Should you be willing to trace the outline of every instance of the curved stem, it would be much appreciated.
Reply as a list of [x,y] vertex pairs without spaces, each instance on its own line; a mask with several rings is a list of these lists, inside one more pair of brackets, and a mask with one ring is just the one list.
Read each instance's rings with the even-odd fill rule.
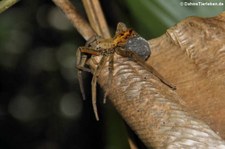
[[70,21],[71,21],[73,25],[83,37],[86,41],[87,40],[92,37],[95,33],[94,31],[87,22],[87,21],[83,19],[83,18],[79,13],[76,8],[72,4],[69,0],[53,0],[53,1],[58,7],[62,9],[62,10],[66,15]]
[[4,0],[0,1],[0,13],[1,13],[6,10],[10,7],[14,5],[14,4],[18,2],[18,0]]
[[92,27],[98,35],[100,35],[105,38],[110,38],[110,34],[107,23],[106,22],[103,11],[102,10],[101,6],[99,2],[99,0],[82,0],[84,7],[88,17],[90,23]]

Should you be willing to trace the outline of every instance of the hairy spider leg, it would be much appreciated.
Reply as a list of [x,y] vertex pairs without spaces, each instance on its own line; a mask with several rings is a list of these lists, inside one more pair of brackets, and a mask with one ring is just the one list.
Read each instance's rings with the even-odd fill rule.
[[76,68],[78,69],[77,73],[78,77],[78,80],[82,96],[83,100],[86,100],[86,98],[83,83],[84,85],[83,81],[82,76],[82,71],[92,72],[91,71],[89,68],[85,68],[85,64],[87,59],[87,55],[82,55],[80,49],[81,48],[78,48],[76,54]]
[[100,52],[95,50],[95,49],[87,47],[81,47],[80,49],[81,53],[84,53],[93,55],[98,56],[102,54]]
[[[87,60],[87,56],[86,54],[98,55],[101,53],[97,52],[90,48],[84,47],[80,47],[77,49],[76,56],[77,60],[76,61],[76,66],[78,70],[78,80],[82,96],[83,100],[86,100],[86,97],[83,84],[84,84],[83,82],[82,75],[82,71],[91,72],[91,70],[90,69],[85,67],[85,64]],[[85,54],[81,54],[83,53],[87,53]]]
[[91,81],[92,91],[92,104],[95,116],[97,121],[99,120],[99,118],[97,109],[96,100],[97,102],[96,97],[96,89],[97,79],[102,70],[104,66],[107,61],[108,56],[103,56],[100,61],[96,68],[94,73],[93,74],[92,83]]
[[110,85],[112,84],[113,74],[114,68],[113,64],[114,66],[114,54],[110,54],[109,58],[108,62],[109,60],[108,71],[109,74],[108,75],[107,85],[103,100],[103,103],[106,103],[106,98],[110,89]]
[[[97,121],[99,120],[98,111],[97,112],[96,97],[96,89],[97,79],[99,75],[100,74],[103,67],[107,61],[108,56],[103,56],[98,64],[96,69],[93,74],[92,83],[91,81],[92,87],[92,104],[94,113]],[[89,47],[81,47],[77,50],[81,52],[77,52],[79,60],[78,58],[77,63],[79,63],[78,68],[78,69],[82,70],[86,70],[87,68],[84,67],[85,64],[87,59],[87,55],[86,54],[84,58],[79,58],[81,57],[81,53],[90,54],[96,56],[101,55],[101,51],[96,51],[96,50]],[[79,81],[82,94],[84,94],[83,82],[82,79],[81,72],[78,71],[78,75],[80,79],[80,81]],[[85,95],[84,96],[85,98]]]
[[151,66],[146,64],[144,60],[139,56],[135,53],[134,52],[127,49],[125,49],[125,50],[120,47],[119,47],[117,48],[116,49],[116,53],[124,57],[128,57],[129,59],[129,57],[134,61],[138,63],[138,64],[142,66],[147,70],[149,71],[158,78],[159,78],[160,81],[169,87],[174,90],[176,89],[176,86],[167,81],[163,76],[159,73]]

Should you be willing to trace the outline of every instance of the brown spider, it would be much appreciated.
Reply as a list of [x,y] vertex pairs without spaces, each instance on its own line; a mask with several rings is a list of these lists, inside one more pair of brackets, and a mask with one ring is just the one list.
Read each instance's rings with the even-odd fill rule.
[[165,84],[171,88],[176,90],[176,87],[164,79],[154,68],[149,65],[145,64],[145,60],[150,54],[150,48],[147,41],[141,37],[133,30],[127,28],[125,24],[121,23],[118,23],[116,33],[114,37],[109,39],[104,39],[99,36],[94,36],[88,41],[84,47],[79,47],[77,51],[77,58],[78,78],[83,99],[87,98],[85,96],[82,78],[82,71],[92,72],[89,68],[85,68],[84,66],[87,60],[87,54],[94,55],[92,56],[97,56],[101,55],[102,57],[99,62],[96,69],[93,73],[93,76],[91,84],[92,86],[92,104],[96,119],[99,120],[96,103],[96,87],[97,79],[102,69],[107,62],[109,62],[108,71],[109,69],[108,80],[106,90],[104,97],[104,104],[108,93],[110,83],[111,84],[113,76],[113,70],[114,52],[124,57],[128,57],[142,66],[156,76]]

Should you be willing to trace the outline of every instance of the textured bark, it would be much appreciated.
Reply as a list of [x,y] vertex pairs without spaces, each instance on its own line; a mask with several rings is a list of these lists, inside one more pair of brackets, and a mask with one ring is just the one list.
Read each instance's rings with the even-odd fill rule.
[[[224,95],[225,83],[224,79],[225,63],[224,53],[225,47],[225,15],[224,13],[216,17],[207,19],[192,17],[184,20],[172,28],[168,29],[167,33],[156,39],[150,40],[150,45],[152,49],[152,55],[146,63],[150,64],[160,72],[164,77],[177,86],[177,90],[173,91],[154,76],[136,63],[127,58],[123,58],[119,56],[115,57],[114,72],[114,76],[109,95],[110,100],[125,120],[141,139],[147,147],[164,148],[225,148],[225,143],[219,136],[225,137],[225,128],[223,127],[225,123],[225,104]],[[100,75],[98,80],[103,89],[105,89],[108,75],[107,66]],[[95,69],[95,65],[90,61],[90,65]]]

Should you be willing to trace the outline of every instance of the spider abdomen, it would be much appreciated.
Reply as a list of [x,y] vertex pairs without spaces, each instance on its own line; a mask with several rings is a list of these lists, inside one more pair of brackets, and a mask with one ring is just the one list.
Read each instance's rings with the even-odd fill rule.
[[139,36],[135,36],[135,37],[130,38],[125,45],[125,47],[126,49],[136,53],[137,54],[145,60],[151,55],[151,50],[147,40],[146,40],[143,38]]

